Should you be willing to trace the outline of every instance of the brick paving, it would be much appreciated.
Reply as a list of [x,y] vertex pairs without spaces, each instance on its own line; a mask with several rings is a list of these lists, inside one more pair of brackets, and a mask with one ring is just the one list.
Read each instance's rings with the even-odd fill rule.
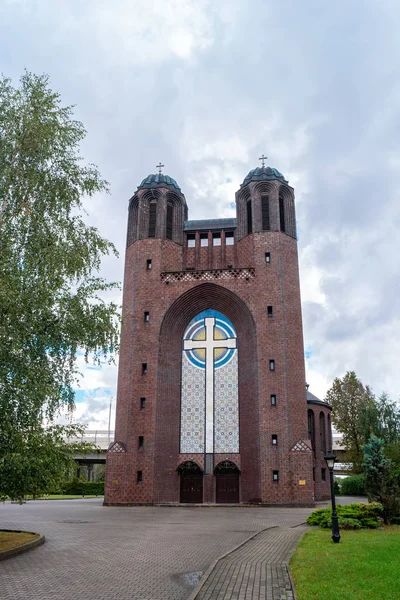
[[[42,533],[46,536],[46,543],[37,549],[3,562],[0,569],[0,600],[80,600],[186,600],[208,567],[219,557],[268,527],[289,528],[303,523],[312,509],[286,508],[229,508],[147,507],[115,508],[103,507],[101,499],[88,500],[34,501],[21,506],[7,503],[0,506],[0,528],[29,530]],[[281,579],[278,568],[275,572],[280,583]]]
[[[0,528],[33,531],[46,535],[46,543],[37,549],[4,561],[0,568],[0,600],[169,600],[185,600],[191,595],[202,576],[216,560],[241,544],[239,548],[220,560],[205,581],[197,596],[198,600],[287,600],[292,598],[287,566],[289,558],[304,531],[302,525],[313,508],[238,508],[150,507],[110,508],[102,506],[102,499],[84,500],[34,501],[21,506],[8,503],[0,505]],[[341,503],[360,502],[361,498],[337,498]]]
[[290,600],[294,599],[288,568],[288,562],[306,528],[301,526],[296,528],[278,527],[261,532],[255,537],[227,556],[219,561],[196,596],[196,600]]

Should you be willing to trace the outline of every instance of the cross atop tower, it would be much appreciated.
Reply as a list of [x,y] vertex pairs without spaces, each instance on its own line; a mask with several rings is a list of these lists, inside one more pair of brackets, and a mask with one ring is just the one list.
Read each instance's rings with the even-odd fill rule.
[[264,153],[260,158],[259,156],[259,160],[263,161],[262,162],[262,167],[266,166],[265,165],[265,160],[269,157],[264,156]]
[[158,173],[161,174],[162,174],[162,169],[165,165],[162,164],[160,160],[160,162],[157,166],[156,164],[156,168],[158,168]]

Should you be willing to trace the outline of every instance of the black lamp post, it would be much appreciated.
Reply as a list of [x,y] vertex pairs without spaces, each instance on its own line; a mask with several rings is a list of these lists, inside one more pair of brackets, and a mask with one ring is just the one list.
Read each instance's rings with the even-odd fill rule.
[[332,538],[334,543],[339,543],[340,539],[339,527],[337,514],[336,509],[335,495],[334,488],[334,476],[333,474],[336,457],[332,452],[333,451],[329,449],[325,457],[324,457],[329,470],[330,476],[331,495],[332,507]]

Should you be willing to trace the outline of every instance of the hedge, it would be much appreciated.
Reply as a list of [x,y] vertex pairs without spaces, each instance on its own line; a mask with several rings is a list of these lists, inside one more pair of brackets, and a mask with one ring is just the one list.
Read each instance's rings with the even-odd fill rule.
[[93,495],[104,496],[104,481],[96,482],[91,482],[81,481],[77,479],[68,482],[64,482],[61,486],[61,493],[69,495]]
[[344,478],[341,482],[341,495],[348,496],[366,496],[365,483],[365,474],[358,474],[360,475],[355,475]]
[[[341,506],[337,506],[337,511],[339,523],[339,527],[343,529],[356,529],[365,528],[374,529],[379,526],[383,509],[381,503],[374,503],[366,504],[361,503]],[[313,512],[307,519],[308,525],[318,525],[323,528],[331,528],[332,524],[331,518],[332,514],[331,508],[325,508]]]

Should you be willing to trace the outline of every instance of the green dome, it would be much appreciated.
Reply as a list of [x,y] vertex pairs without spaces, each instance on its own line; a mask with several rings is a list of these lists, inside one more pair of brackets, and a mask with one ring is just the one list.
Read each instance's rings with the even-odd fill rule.
[[258,167],[250,171],[246,177],[241,185],[241,187],[245,186],[252,181],[273,180],[278,180],[284,183],[289,183],[284,177],[277,169],[267,166]]
[[138,189],[146,188],[148,189],[160,187],[165,187],[174,188],[180,192],[182,192],[176,181],[171,177],[167,175],[160,173],[162,174],[151,174],[146,177],[141,183],[138,187]]

